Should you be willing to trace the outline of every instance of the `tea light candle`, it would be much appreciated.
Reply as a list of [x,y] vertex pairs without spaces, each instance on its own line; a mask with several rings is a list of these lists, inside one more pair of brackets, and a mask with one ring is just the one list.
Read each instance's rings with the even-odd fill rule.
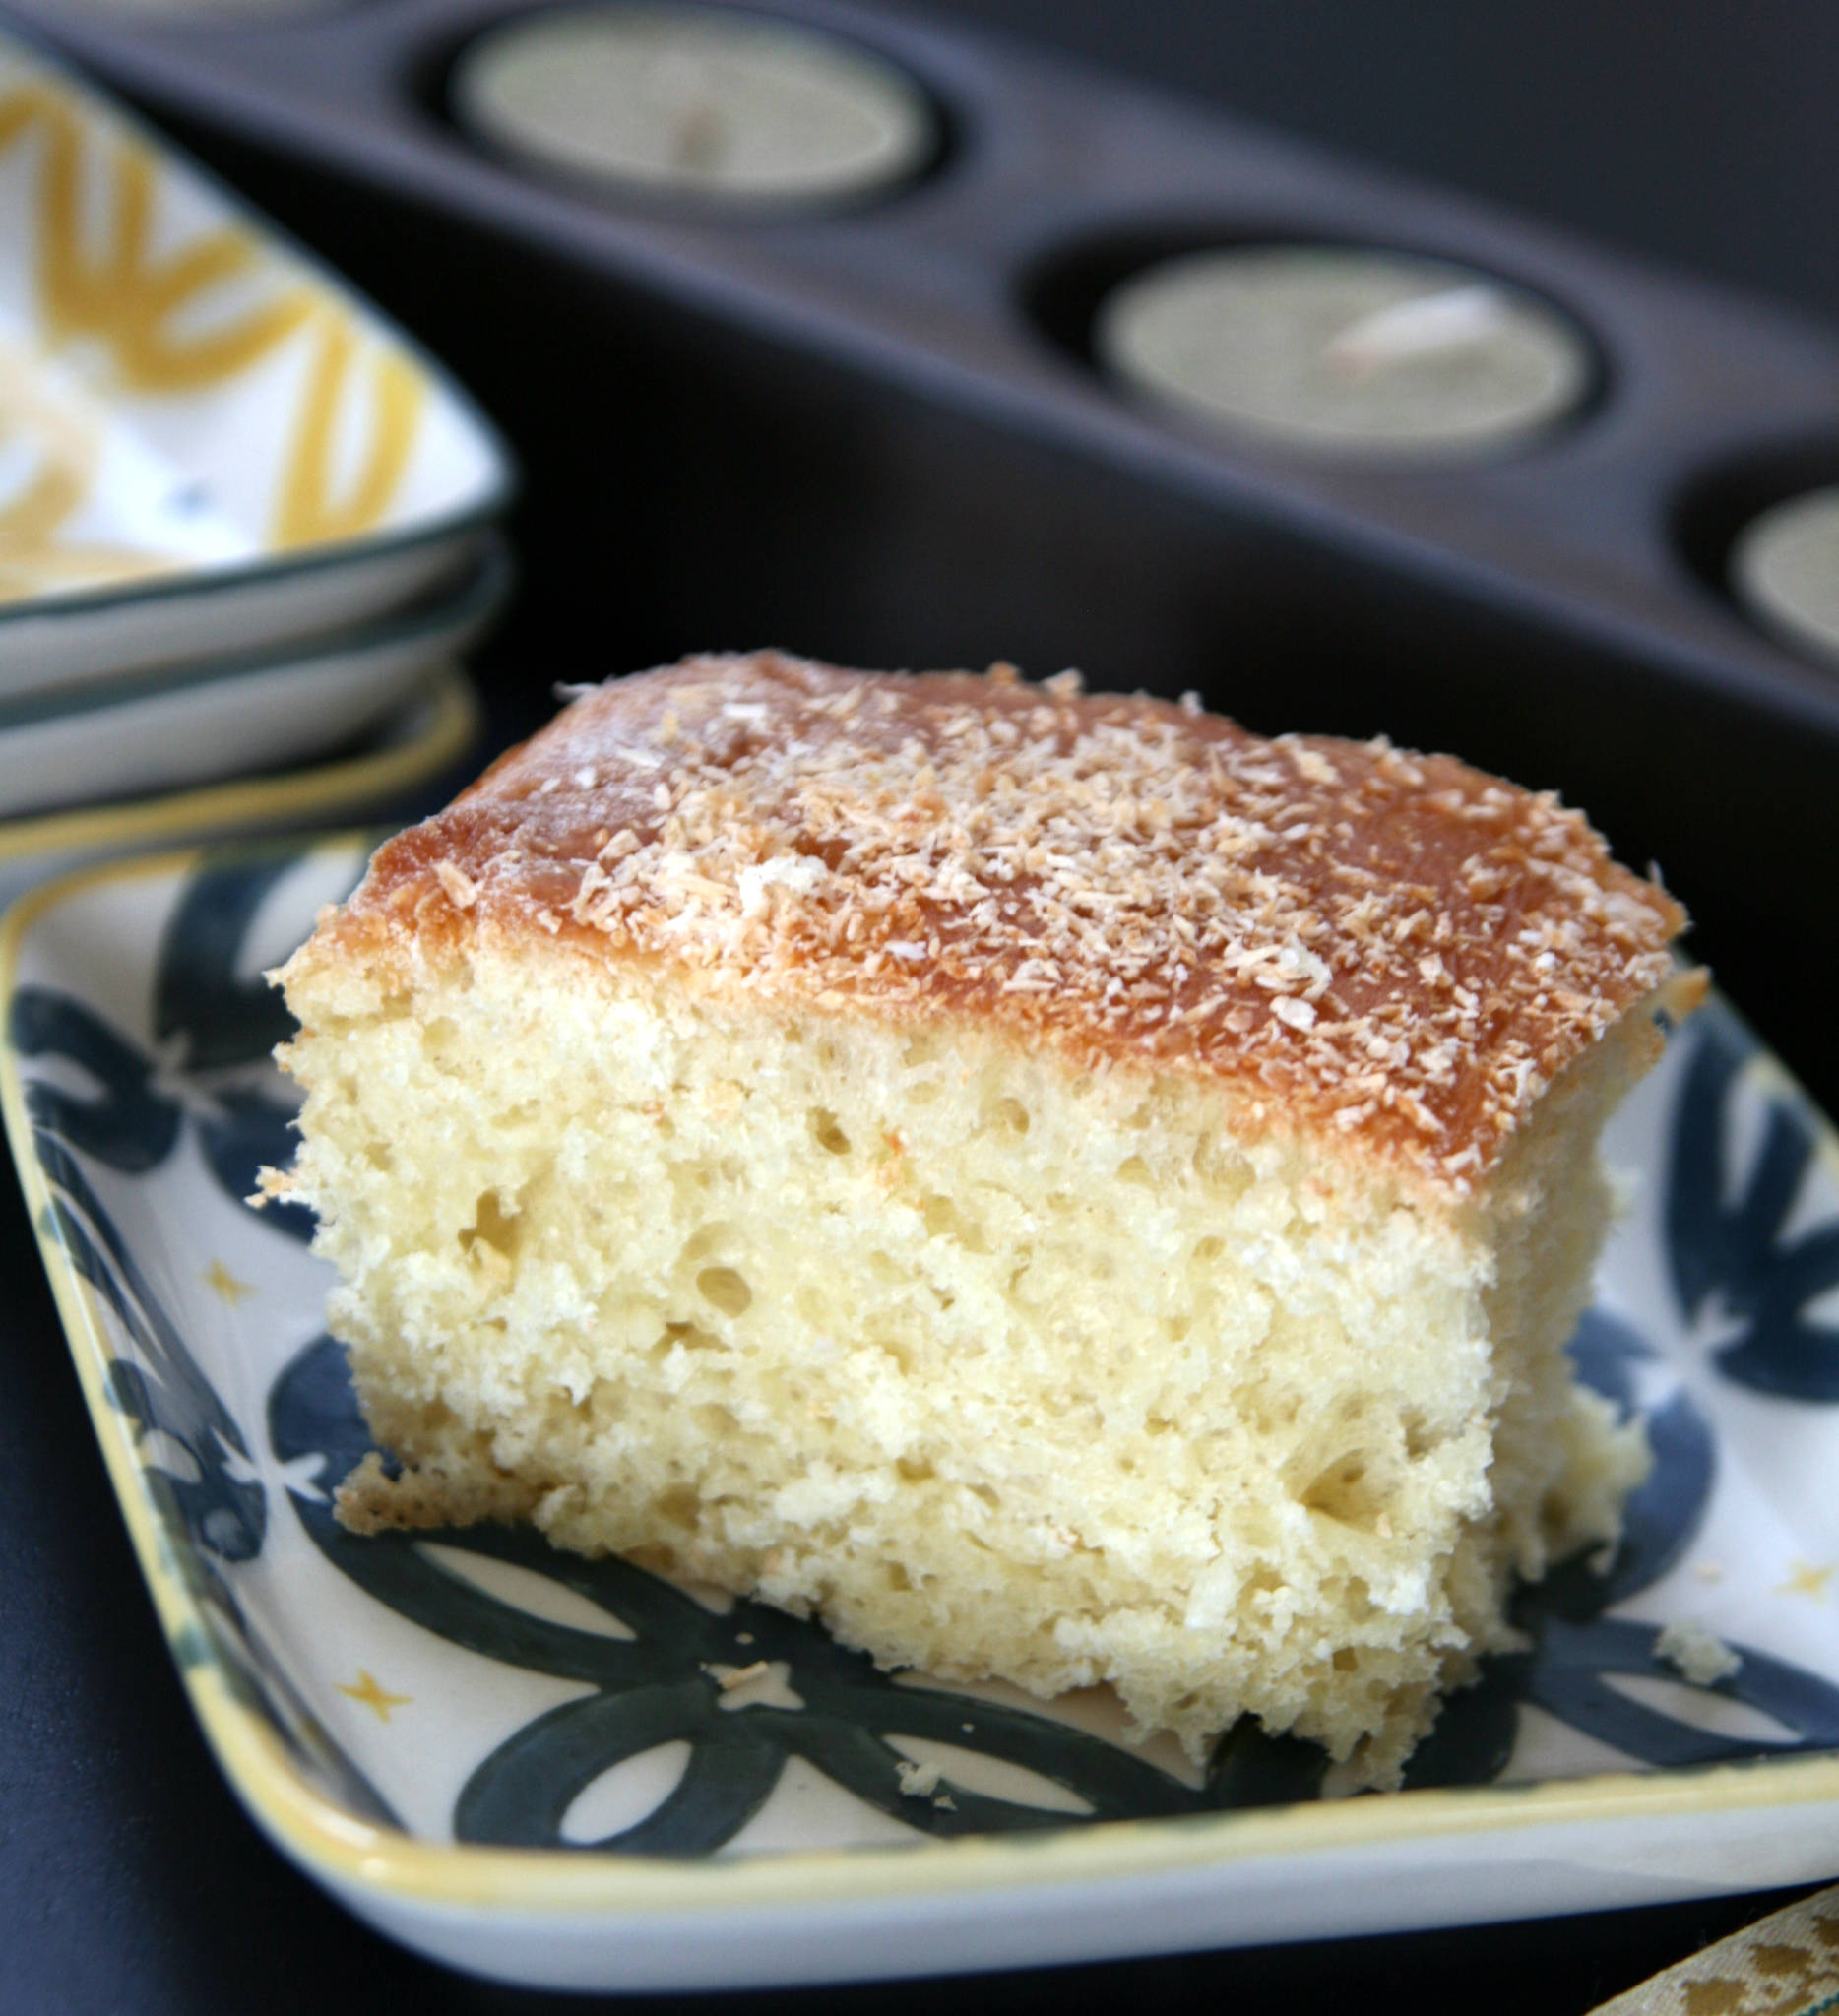
[[486,33],[466,52],[453,80],[456,110],[473,132],[532,163],[632,190],[734,203],[834,201],[885,188],[920,170],[936,143],[936,124],[925,94],[899,68],[822,32],[723,8],[616,4],[569,8],[521,17]]
[[1839,485],[1807,492],[1767,509],[1744,530],[1734,550],[1731,572],[1737,591],[1756,618],[1790,642],[1834,662],[1839,662]]
[[1102,307],[1094,338],[1101,362],[1117,378],[1174,411],[1287,447],[1355,456],[1482,454],[1508,449],[1563,417],[1583,400],[1592,378],[1592,353],[1582,334],[1554,308],[1509,284],[1448,262],[1364,248],[1254,246],[1196,253],[1165,261],[1117,288]]

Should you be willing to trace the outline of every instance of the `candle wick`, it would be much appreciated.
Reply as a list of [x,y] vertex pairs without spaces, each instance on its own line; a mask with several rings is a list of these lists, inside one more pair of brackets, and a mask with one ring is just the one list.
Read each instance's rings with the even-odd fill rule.
[[1365,314],[1343,329],[1323,349],[1323,360],[1334,374],[1355,380],[1365,378],[1387,365],[1472,346],[1498,330],[1507,320],[1506,304],[1497,288],[1474,284],[1397,303]]
[[685,106],[677,115],[673,136],[673,163],[682,169],[706,172],[715,167],[727,150],[729,136],[721,113],[713,103],[705,99]]

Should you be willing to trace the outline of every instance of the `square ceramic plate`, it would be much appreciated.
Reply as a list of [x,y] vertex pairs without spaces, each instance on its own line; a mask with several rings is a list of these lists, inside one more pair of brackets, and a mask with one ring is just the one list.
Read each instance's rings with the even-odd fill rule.
[[[969,1969],[1567,1912],[1826,1877],[1839,1870],[1839,1161],[1829,1130],[1726,1006],[1696,1016],[1617,1122],[1613,1156],[1639,1178],[1575,1348],[1584,1375],[1646,1419],[1657,1462],[1612,1561],[1568,1564],[1519,1600],[1528,1645],[1452,1702],[1397,1796],[1336,1797],[1314,1750],[1240,1728],[1198,1775],[1160,1750],[1131,1751],[1103,1696],[1042,1706],[995,1688],[955,1691],[879,1673],[810,1625],[495,1529],[355,1540],[333,1522],[327,1493],[366,1447],[300,1211],[246,1208],[258,1166],[288,1158],[290,1099],[268,1058],[286,1017],[261,978],[362,868],[360,842],[149,862],[89,874],[25,900],[0,935],[5,1114],[91,1409],[143,1565],[207,1735],[252,1814],[291,1858],[365,1918],[425,1953],[503,1978],[566,1986],[711,1986]],[[1692,1686],[1657,1649],[1662,1627],[1693,1621],[1741,1656],[1729,1677]]]
[[17,41],[0,36],[0,688],[9,696],[307,636],[376,615],[446,580],[507,501],[512,476],[505,449],[457,387],[381,316],[228,193],[88,87]]
[[425,665],[412,689],[387,716],[352,746],[327,760],[205,786],[37,816],[0,819],[0,906],[10,903],[28,890],[95,862],[173,849],[401,815],[465,760],[479,735],[482,712],[468,676],[456,663]]
[[503,540],[493,534],[460,582],[406,608],[351,627],[310,650],[294,645],[8,703],[0,699],[0,818],[62,805],[165,791],[305,759],[349,743],[422,685],[431,666],[447,662],[478,640],[509,593],[513,571]]

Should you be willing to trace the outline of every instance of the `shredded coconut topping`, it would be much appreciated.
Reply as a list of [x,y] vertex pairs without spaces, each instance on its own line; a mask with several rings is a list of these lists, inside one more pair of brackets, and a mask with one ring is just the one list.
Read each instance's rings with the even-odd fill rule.
[[1317,737],[1260,738],[1191,705],[1081,692],[1076,677],[1031,686],[1003,664],[985,674],[864,675],[765,653],[708,658],[588,690],[440,815],[385,847],[349,915],[412,913],[424,929],[431,883],[453,928],[537,926],[614,955],[663,956],[761,997],[905,1016],[967,1011],[1108,1067],[1131,1061],[1221,1077],[1459,1194],[1489,1168],[1552,1077],[1672,974],[1668,945],[1685,918],[1665,890],[1618,867],[1581,814],[1447,758]]

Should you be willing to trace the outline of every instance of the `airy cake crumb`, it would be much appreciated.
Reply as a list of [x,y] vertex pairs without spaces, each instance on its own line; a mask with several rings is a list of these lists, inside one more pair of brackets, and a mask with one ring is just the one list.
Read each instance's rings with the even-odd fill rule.
[[358,1530],[502,1517],[823,1620],[843,1643],[945,1679],[1002,1678],[1042,1696],[1109,1683],[1141,1732],[1169,1731],[1196,1761],[1239,1715],[1322,1742],[1348,1785],[1393,1785],[1446,1691],[1515,1641],[1504,1610],[1512,1578],[1618,1535],[1622,1500],[1649,1462],[1641,1429],[1573,1378],[1566,1354],[1612,1206],[1596,1146],[1605,1118],[1703,984],[1672,963],[1679,906],[1615,863],[1580,814],[1448,759],[1316,736],[1263,740],[1197,708],[971,675],[866,676],[770,654],[702,660],[588,692],[438,817],[395,840],[281,976],[302,1028],[283,1058],[306,1090],[296,1185],[343,1279],[329,1307],[373,1433],[401,1465],[365,1464],[338,1491],[340,1517]]

